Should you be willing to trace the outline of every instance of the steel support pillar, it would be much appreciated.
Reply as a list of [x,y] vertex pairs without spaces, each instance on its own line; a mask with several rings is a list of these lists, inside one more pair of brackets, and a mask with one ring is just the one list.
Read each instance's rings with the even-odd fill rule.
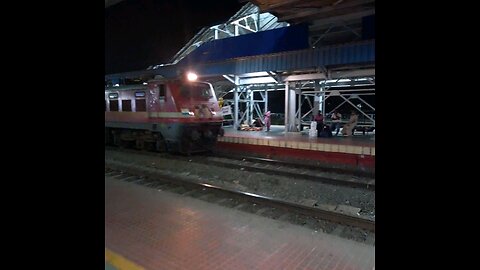
[[238,95],[239,89],[239,77],[237,76],[234,77],[235,82],[234,101],[234,128],[235,130],[238,129],[239,125],[239,121],[238,117],[239,113],[239,93]]
[[288,132],[293,132],[297,131],[295,124],[295,105],[296,107],[295,98],[295,91],[290,90],[290,82],[286,81],[288,82],[285,82],[285,131]]

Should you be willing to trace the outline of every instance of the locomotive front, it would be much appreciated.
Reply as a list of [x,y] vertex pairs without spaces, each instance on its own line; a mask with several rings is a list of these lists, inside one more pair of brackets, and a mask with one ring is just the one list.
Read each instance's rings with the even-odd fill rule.
[[150,100],[149,107],[150,115],[151,119],[160,122],[158,129],[164,138],[168,149],[173,152],[189,153],[205,151],[211,150],[215,144],[219,133],[222,127],[223,118],[221,112],[213,87],[210,83],[196,81],[190,76],[188,80],[182,78],[174,80],[164,81],[157,81],[153,80],[148,83]]
[[184,115],[189,115],[189,121],[186,120],[179,131],[180,151],[186,153],[211,150],[215,144],[220,131],[222,127],[223,118],[216,97],[213,87],[210,83],[190,81],[186,81],[179,84],[177,91],[172,92],[177,94],[175,99],[178,110]]
[[223,118],[211,83],[177,79],[172,80],[154,79],[139,85],[133,85],[106,87],[105,92],[105,113],[106,143],[116,145],[134,145],[139,149],[152,148],[157,151],[163,151],[188,153],[211,150],[217,141],[217,137],[222,127]]

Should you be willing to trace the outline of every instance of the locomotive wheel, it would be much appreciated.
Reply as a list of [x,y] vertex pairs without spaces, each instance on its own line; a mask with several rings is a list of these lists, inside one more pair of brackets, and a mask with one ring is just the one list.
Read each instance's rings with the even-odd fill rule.
[[157,140],[155,142],[155,150],[158,152],[166,152],[166,145],[164,140],[162,139],[164,138],[157,138]]
[[118,132],[112,131],[113,143],[114,146],[121,146],[120,133]]
[[190,156],[192,153],[191,149],[192,151],[193,143],[186,137],[184,137],[179,148],[180,149],[180,153],[184,154],[188,156]]
[[144,140],[140,139],[137,139],[136,142],[136,149],[141,150],[145,150],[145,144]]
[[166,142],[163,137],[160,133],[156,133],[155,135],[154,133],[154,143],[153,141],[154,150],[157,152],[166,152],[167,150]]
[[121,138],[120,144],[120,148],[127,148],[129,149],[134,148],[135,142],[134,140],[122,139]]
[[105,145],[114,145],[114,133],[110,128],[106,128],[105,131]]
[[136,135],[136,134],[137,133],[126,130],[122,130],[118,135],[119,135],[120,143],[120,148],[130,148],[128,149],[136,148],[136,140],[137,142]]

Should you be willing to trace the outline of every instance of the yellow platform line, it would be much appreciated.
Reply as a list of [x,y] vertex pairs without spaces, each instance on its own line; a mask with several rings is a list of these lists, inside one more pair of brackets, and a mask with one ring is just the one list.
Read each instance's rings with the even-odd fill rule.
[[116,268],[120,270],[145,270],[144,268],[128,260],[124,257],[106,248],[105,249],[105,258],[106,262],[107,262]]

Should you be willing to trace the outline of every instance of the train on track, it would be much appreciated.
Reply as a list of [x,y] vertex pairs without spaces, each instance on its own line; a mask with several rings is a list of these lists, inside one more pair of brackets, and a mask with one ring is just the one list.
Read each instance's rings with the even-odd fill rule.
[[152,150],[160,152],[176,152],[188,154],[196,152],[210,151],[216,143],[218,134],[222,134],[222,126],[223,118],[212,84],[204,82],[198,82],[193,79],[189,80],[182,78],[175,79],[153,79],[141,84],[120,86],[105,86],[105,144],[110,145],[132,147],[139,149]]

